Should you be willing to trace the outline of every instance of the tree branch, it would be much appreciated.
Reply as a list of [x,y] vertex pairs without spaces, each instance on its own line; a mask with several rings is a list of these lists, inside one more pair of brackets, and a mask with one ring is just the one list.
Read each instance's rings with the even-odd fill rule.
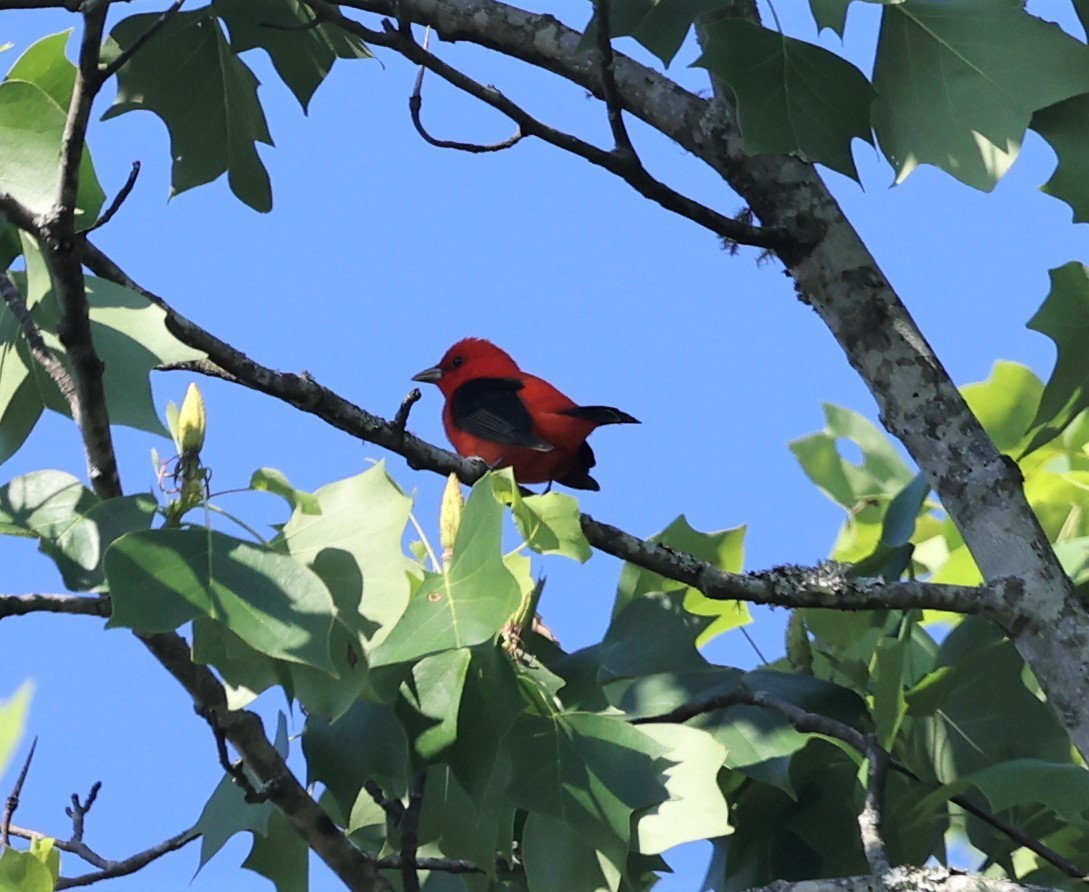
[[37,325],[32,317],[20,292],[11,279],[9,273],[0,271],[0,294],[18,322],[26,340],[32,356],[38,364],[56,385],[69,406],[74,419],[79,417],[79,397],[75,383],[64,364],[46,344]]
[[785,233],[769,227],[755,227],[740,220],[728,217],[677,192],[650,175],[632,154],[605,151],[579,138],[545,124],[524,110],[493,87],[481,84],[422,48],[407,30],[394,28],[389,22],[383,32],[374,31],[342,15],[337,8],[326,0],[304,0],[318,17],[372,44],[393,49],[411,62],[424,66],[463,91],[499,111],[515,122],[522,134],[536,137],[605,169],[624,180],[640,194],[668,210],[695,222],[731,243],[745,244],[772,250],[784,248]]
[[[841,566],[829,564],[813,568],[783,567],[762,573],[733,575],[681,552],[639,538],[582,514],[582,529],[593,547],[627,561],[693,587],[715,600],[738,600],[789,607],[811,607],[854,610],[883,609],[933,609],[988,616],[1009,630],[1016,630],[1023,621],[1018,608],[1022,599],[1022,584],[1017,578],[999,579],[986,586],[973,587],[917,582],[894,582],[848,577]],[[427,443],[382,418],[361,409],[307,376],[283,373],[264,367],[175,311],[164,299],[142,288],[87,240],[83,242],[83,261],[100,277],[136,290],[165,310],[168,329],[185,344],[208,354],[209,360],[243,386],[276,398],[316,416],[332,426],[404,457],[413,468],[431,470],[444,476],[454,472],[464,483],[472,484],[484,473],[480,464]]]
[[100,870],[72,877],[58,877],[54,888],[58,890],[86,886],[104,880],[128,875],[136,872],[166,854],[180,849],[199,838],[200,834],[190,828],[138,853],[118,861],[109,861]]
[[0,594],[0,619],[11,616],[19,616],[34,613],[47,613],[109,617],[111,610],[111,603],[108,595],[80,596],[64,594],[51,594],[33,593],[17,595]]
[[[888,862],[880,832],[881,803],[887,770],[891,769],[920,783],[920,778],[908,768],[893,760],[871,735],[865,735],[853,727],[824,715],[810,712],[765,691],[755,690],[742,685],[732,690],[686,703],[663,715],[631,717],[631,724],[669,723],[682,724],[698,716],[739,705],[751,705],[769,709],[782,715],[799,732],[817,734],[840,740],[857,751],[869,761],[867,793],[863,810],[859,816],[860,833],[867,859],[875,876],[888,875]],[[1083,878],[1088,875],[1084,869],[1028,834],[975,804],[960,794],[954,794],[949,800],[1035,853],[1071,878]]]
[[899,866],[893,868],[884,877],[866,876],[819,879],[809,879],[797,882],[777,881],[769,885],[751,889],[746,892],[885,892],[889,889],[916,890],[927,890],[931,892],[1050,892],[1047,888],[935,867],[920,868],[916,867]]
[[600,76],[604,101],[606,105],[608,121],[613,135],[616,154],[625,155],[637,163],[637,156],[623,120],[623,112],[614,69],[614,54],[611,41],[611,32],[609,8],[609,0],[593,0],[596,43],[597,51],[600,58]]
[[119,496],[122,492],[112,440],[103,382],[103,364],[96,351],[92,337],[82,269],[77,252],[75,222],[81,163],[92,103],[99,87],[98,66],[108,1],[90,0],[82,5],[84,28],[72,96],[62,137],[58,189],[53,206],[43,217],[40,227],[40,241],[61,311],[57,332],[71,364],[77,399],[72,405],[73,415],[82,435],[91,487],[99,497],[105,499]]
[[11,792],[5,802],[5,807],[3,813],[0,817],[0,848],[10,846],[10,835],[11,821],[18,807],[22,790],[36,749],[37,737],[35,737],[28,752]]
[[158,660],[186,689],[201,714],[213,716],[216,725],[242,756],[247,767],[262,784],[261,793],[280,809],[296,831],[351,892],[389,892],[390,887],[371,861],[352,844],[301,784],[266,737],[260,716],[245,710],[229,710],[223,687],[206,666],[195,664],[185,641],[173,632],[137,636]]

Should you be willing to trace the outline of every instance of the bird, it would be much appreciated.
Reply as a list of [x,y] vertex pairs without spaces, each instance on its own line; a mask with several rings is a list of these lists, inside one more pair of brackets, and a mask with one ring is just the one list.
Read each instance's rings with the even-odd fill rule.
[[461,456],[481,458],[492,469],[511,467],[519,484],[547,483],[549,489],[554,481],[573,489],[596,491],[601,487],[589,472],[597,463],[587,438],[597,427],[609,424],[639,424],[635,417],[611,406],[580,406],[548,382],[521,370],[513,358],[501,348],[483,338],[467,337],[450,346],[438,364],[415,374],[411,380],[436,384],[444,396],[443,422],[447,437]]

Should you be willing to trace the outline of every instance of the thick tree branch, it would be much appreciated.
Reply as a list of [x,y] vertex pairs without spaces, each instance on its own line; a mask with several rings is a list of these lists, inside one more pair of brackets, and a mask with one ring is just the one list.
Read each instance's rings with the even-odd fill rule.
[[65,594],[53,594],[34,593],[17,595],[0,594],[0,619],[10,616],[19,616],[34,613],[48,613],[105,617],[110,616],[111,606],[109,597],[105,595],[89,596],[80,596]]
[[351,892],[389,892],[390,887],[371,861],[354,847],[302,785],[267,738],[260,717],[250,711],[229,709],[222,685],[206,666],[195,664],[185,641],[172,632],[138,636],[155,657],[182,685],[193,699],[198,711],[211,719],[243,757],[247,767],[262,784],[261,793],[277,806],[308,845],[330,868]]
[[900,866],[891,869],[884,877],[865,876],[818,879],[809,879],[797,882],[780,881],[758,888],[751,888],[746,892],[887,892],[891,890],[925,890],[929,892],[1049,892],[1046,887],[1024,884],[972,874],[963,873],[943,868],[924,868]]
[[80,177],[80,168],[92,103],[100,85],[98,74],[99,55],[108,3],[103,0],[89,0],[83,7],[84,28],[72,96],[62,137],[58,188],[53,206],[43,217],[40,227],[40,242],[61,311],[57,332],[72,367],[76,400],[69,402],[82,435],[91,486],[99,497],[105,499],[119,496],[122,491],[114,452],[103,383],[103,364],[96,351],[92,337],[82,269],[76,248],[76,209]]

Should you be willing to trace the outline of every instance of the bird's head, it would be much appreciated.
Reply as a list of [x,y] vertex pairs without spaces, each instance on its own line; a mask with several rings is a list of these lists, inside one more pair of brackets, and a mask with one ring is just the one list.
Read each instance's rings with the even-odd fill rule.
[[445,395],[450,396],[464,381],[484,377],[509,377],[517,374],[520,370],[510,355],[489,341],[479,338],[465,338],[449,348],[438,364],[413,376],[414,381],[436,384]]

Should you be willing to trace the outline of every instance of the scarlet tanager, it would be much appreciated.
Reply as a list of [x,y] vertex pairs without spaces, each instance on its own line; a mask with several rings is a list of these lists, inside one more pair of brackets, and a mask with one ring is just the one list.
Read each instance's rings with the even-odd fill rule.
[[511,467],[519,483],[558,482],[573,489],[600,490],[599,484],[588,472],[597,462],[586,438],[600,425],[640,422],[629,414],[609,406],[579,406],[545,380],[522,371],[509,354],[490,342],[479,338],[466,338],[453,345],[436,365],[413,376],[414,381],[436,383],[446,399],[442,417],[447,437],[461,456],[482,458],[492,468]]

